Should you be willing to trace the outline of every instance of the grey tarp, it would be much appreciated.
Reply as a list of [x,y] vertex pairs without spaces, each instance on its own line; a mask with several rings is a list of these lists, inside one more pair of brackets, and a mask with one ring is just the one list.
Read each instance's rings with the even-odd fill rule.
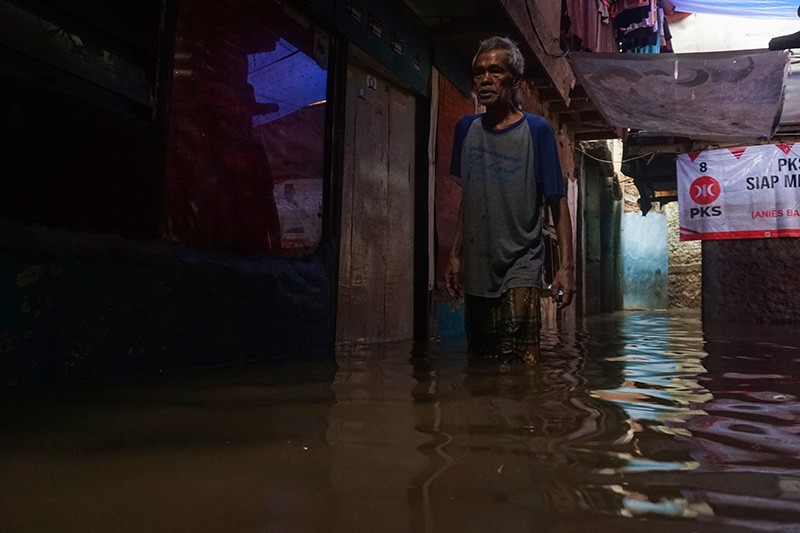
[[789,63],[789,53],[785,51],[752,50],[746,51],[679,54],[611,54],[571,53],[570,57],[578,78],[591,99],[611,126],[638,130],[641,135],[678,136],[704,140],[741,142],[767,140],[773,137],[781,115],[785,82]]

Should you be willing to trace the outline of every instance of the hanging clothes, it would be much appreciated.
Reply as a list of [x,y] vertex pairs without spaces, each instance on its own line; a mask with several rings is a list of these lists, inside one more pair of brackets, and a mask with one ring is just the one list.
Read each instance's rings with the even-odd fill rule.
[[[658,53],[662,51],[662,46],[671,50],[671,43],[668,43],[666,36],[666,20],[662,0],[616,0],[611,6],[614,13],[613,24],[622,53]],[[669,8],[674,10],[674,6],[670,3]]]
[[661,52],[668,53],[674,53],[671,41],[672,36],[669,27],[668,16],[673,15],[676,11],[676,7],[672,0],[662,0],[661,8],[663,13],[663,22],[661,30]]
[[604,19],[604,13],[602,9],[608,0],[589,1],[585,0],[565,0],[570,25],[565,36],[578,42],[578,48],[571,48],[575,50],[588,50],[600,53],[614,53],[619,51],[617,36],[609,19]]
[[657,23],[657,7],[656,0],[647,0],[647,5],[627,9],[618,13],[614,20],[614,27],[621,35],[639,28],[648,27],[653,28]]
[[641,7],[647,6],[650,4],[650,0],[617,0],[611,2],[610,9],[611,16],[615,17],[624,11]]
[[610,11],[610,7],[609,0],[596,0],[598,13],[602,24],[608,24],[611,18]]

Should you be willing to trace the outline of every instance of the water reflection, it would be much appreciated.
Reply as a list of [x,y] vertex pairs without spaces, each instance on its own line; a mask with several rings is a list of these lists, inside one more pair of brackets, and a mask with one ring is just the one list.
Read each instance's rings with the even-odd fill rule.
[[[370,413],[371,428],[367,435],[380,434],[386,454],[354,435],[347,446],[359,448],[374,462],[376,452],[398,487],[406,487],[408,498],[390,514],[403,516],[403,524],[430,530],[527,530],[532,522],[546,528],[622,527],[619,521],[635,518],[669,526],[689,521],[694,529],[784,528],[800,521],[798,459],[800,407],[791,391],[797,389],[797,372],[779,370],[797,359],[796,346],[777,347],[765,338],[745,344],[705,339],[698,316],[691,313],[626,313],[588,320],[577,332],[544,331],[544,357],[539,368],[466,364],[461,345],[423,347],[406,361],[407,346],[383,352],[379,360],[374,353],[344,354],[334,385],[339,405],[341,391],[353,394],[354,368],[358,368],[357,391],[373,390],[373,396],[361,394],[362,407]],[[409,375],[414,381],[387,403],[383,384],[407,382]],[[365,476],[358,494],[375,497],[375,476]],[[352,405],[348,415],[354,427],[367,419]],[[782,360],[767,373],[763,365]],[[724,367],[726,371],[714,375],[714,367]]]
[[461,343],[414,346],[405,343],[340,350],[335,366],[312,362],[186,373],[133,380],[44,399],[28,397],[9,405],[0,436],[0,466],[7,474],[0,482],[0,511],[14,530],[47,530],[56,527],[95,531],[114,529],[321,531],[713,531],[790,530],[800,523],[800,405],[797,400],[799,341],[785,331],[758,328],[757,337],[703,334],[699,316],[682,313],[619,313],[587,320],[575,332],[544,331],[542,364],[536,368],[467,363]]

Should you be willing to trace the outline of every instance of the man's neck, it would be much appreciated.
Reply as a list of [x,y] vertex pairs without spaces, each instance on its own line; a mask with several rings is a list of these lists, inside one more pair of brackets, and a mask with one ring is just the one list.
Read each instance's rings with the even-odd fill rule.
[[484,124],[488,129],[497,130],[501,130],[514,124],[522,118],[523,114],[517,107],[509,104],[505,104],[488,108],[484,114]]

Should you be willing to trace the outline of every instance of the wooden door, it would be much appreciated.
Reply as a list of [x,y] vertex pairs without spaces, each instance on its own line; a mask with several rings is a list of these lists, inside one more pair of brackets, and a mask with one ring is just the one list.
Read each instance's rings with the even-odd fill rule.
[[344,175],[337,320],[337,343],[376,342],[409,339],[413,338],[414,196],[415,140],[414,135],[415,97],[361,66],[350,63],[348,67],[347,80]]

